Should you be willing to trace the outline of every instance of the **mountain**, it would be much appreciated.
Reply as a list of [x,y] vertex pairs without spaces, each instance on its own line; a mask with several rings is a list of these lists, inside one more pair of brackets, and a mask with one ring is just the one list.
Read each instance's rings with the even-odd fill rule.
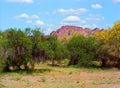
[[64,36],[72,36],[74,32],[75,33],[80,34],[84,36],[88,36],[92,34],[94,34],[103,30],[103,29],[98,28],[92,29],[88,28],[84,28],[76,26],[62,26],[62,27],[56,30],[57,31],[53,31],[49,34],[54,35],[56,35],[58,39],[62,38]]

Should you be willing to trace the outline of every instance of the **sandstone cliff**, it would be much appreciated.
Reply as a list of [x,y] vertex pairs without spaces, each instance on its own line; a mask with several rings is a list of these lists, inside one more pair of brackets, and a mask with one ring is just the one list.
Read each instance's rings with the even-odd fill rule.
[[96,34],[94,33],[99,32],[103,30],[103,29],[98,28],[92,29],[88,28],[84,28],[76,26],[62,26],[61,28],[57,29],[57,30],[50,33],[52,35],[56,35],[58,39],[63,37],[64,36],[72,36],[73,34],[71,33],[75,33],[80,34],[84,36],[88,36],[92,34]]

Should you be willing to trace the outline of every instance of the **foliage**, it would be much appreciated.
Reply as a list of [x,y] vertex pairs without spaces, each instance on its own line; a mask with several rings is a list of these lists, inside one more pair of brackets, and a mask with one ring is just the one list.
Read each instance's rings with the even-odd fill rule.
[[52,62],[52,65],[55,65],[55,60],[60,61],[67,58],[69,54],[68,55],[68,50],[67,49],[64,45],[59,42],[55,36],[49,36],[47,44],[48,46],[46,52],[47,50],[47,54],[49,58]]
[[46,36],[42,33],[41,32],[39,28],[34,29],[28,28],[27,28],[23,31],[20,29],[11,28],[3,32],[0,32],[0,69],[2,68],[6,71],[20,69],[26,69],[24,70],[34,69],[34,63],[36,62],[38,63],[42,61],[50,60],[52,63],[52,65],[56,65],[56,62],[59,63],[63,60],[65,59],[69,59],[69,65],[73,65],[75,64],[83,66],[87,66],[91,64],[92,61],[100,60],[102,62],[102,66],[105,67],[110,66],[119,67],[120,69],[120,21],[119,21],[115,23],[112,28],[109,28],[100,32],[99,32],[93,36],[87,36],[87,37],[79,35],[77,32],[71,31],[70,32],[71,35],[69,36],[64,36],[59,40],[58,41],[57,37],[51,35],[47,36]]
[[6,71],[10,70],[11,65],[13,68],[11,69],[21,69],[20,66],[23,65],[24,65],[25,69],[29,69],[28,63],[29,64],[33,64],[32,62],[31,53],[32,43],[28,36],[25,35],[24,32],[23,33],[20,29],[16,30],[18,29],[11,29],[13,28],[9,29],[3,33],[4,40],[2,42],[2,48],[3,46],[2,51],[2,56],[1,56],[4,60],[4,66],[5,64],[4,69]]
[[45,59],[45,48],[46,48],[44,40],[42,40],[42,36],[44,35],[40,32],[40,29],[36,28],[38,29],[30,30],[29,34],[31,34],[31,38],[30,38],[32,42],[32,57],[36,62],[40,62],[40,61]]
[[72,38],[71,39],[68,45],[68,48],[70,52],[71,57],[69,65],[70,63],[70,65],[73,64],[71,65],[78,64],[84,66],[90,65],[91,61],[95,60],[96,51],[98,46],[98,45],[95,38],[93,37],[86,37],[79,35],[80,36],[75,36]]
[[68,33],[68,35],[65,35],[63,36],[59,39],[61,43],[64,43],[62,44],[67,45],[72,37],[75,36],[81,35],[76,31],[72,30],[71,29]]
[[112,28],[109,28],[101,32],[96,34],[96,38],[98,39],[101,44],[101,48],[102,54],[101,53],[102,66],[106,67],[107,66],[116,66],[120,68],[120,22],[119,21],[115,23]]

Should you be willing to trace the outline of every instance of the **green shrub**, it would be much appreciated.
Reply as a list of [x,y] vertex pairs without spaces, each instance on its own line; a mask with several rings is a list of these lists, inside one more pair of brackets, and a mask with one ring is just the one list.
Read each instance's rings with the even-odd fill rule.
[[3,68],[4,71],[8,71],[13,70],[20,69],[20,66],[23,65],[24,65],[26,70],[29,69],[28,63],[32,64],[31,65],[33,64],[32,61],[31,55],[32,43],[29,37],[30,36],[27,36],[24,32],[19,29],[11,29],[13,28],[9,29],[4,32],[3,33],[3,38],[4,38],[1,43],[1,47],[3,48],[0,49],[1,51],[1,55],[0,57],[2,58],[4,67]]
[[69,65],[77,65],[75,64],[82,66],[86,66],[91,64],[92,63],[90,62],[95,60],[96,52],[96,51],[98,47],[98,45],[95,38],[91,37],[86,37],[79,35],[77,36],[75,36],[72,38],[71,39],[69,42],[68,47],[70,54],[71,58],[70,59]]

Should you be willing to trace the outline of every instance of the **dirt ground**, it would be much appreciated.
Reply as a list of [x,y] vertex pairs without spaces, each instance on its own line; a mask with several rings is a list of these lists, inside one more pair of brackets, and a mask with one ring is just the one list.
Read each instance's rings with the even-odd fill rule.
[[27,72],[17,72],[1,73],[0,76],[0,88],[120,88],[120,70],[114,68],[110,69],[92,68],[82,68],[64,67],[54,67],[46,65],[40,64],[42,65],[36,65],[36,71],[30,74],[25,73]]

